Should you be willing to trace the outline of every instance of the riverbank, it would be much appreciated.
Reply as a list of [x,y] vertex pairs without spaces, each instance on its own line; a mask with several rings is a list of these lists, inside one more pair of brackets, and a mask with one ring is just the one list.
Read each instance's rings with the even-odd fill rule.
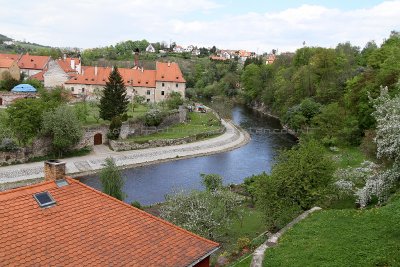
[[[125,168],[130,168],[169,161],[210,155],[229,151],[245,145],[250,141],[250,136],[246,131],[235,125],[230,121],[226,121],[222,120],[222,123],[226,129],[225,133],[217,137],[196,142],[179,145],[128,151],[115,152],[104,146],[98,146],[94,148],[94,152],[90,155],[65,159],[67,174],[73,177],[78,177],[96,173],[103,168],[104,160],[108,157],[113,157],[118,167]],[[0,190],[4,190],[38,181],[44,176],[43,171],[43,162],[37,162],[25,164],[0,167]]]

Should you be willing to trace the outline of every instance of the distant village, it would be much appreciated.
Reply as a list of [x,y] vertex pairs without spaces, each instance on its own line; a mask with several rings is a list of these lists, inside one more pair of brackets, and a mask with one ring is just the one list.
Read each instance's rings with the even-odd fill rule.
[[[20,80],[22,74],[25,79],[34,79],[39,81],[43,84],[45,88],[54,88],[58,86],[65,88],[77,99],[85,98],[89,100],[98,98],[99,93],[107,82],[109,74],[112,70],[112,66],[105,67],[101,66],[84,66],[80,57],[69,57],[65,55],[61,58],[56,59],[49,56],[43,56],[26,54],[0,54],[0,80],[4,79],[4,73],[8,73],[14,80]],[[155,69],[145,69],[138,63],[138,50],[133,57],[134,64],[133,68],[119,68],[119,71],[125,83],[127,90],[127,94],[131,100],[135,96],[142,96],[146,102],[155,103],[165,100],[168,95],[172,92],[178,92],[183,96],[185,95],[186,83],[181,70],[178,64],[174,62],[163,62],[157,61]],[[230,50],[218,49],[214,47],[210,48],[199,48],[193,45],[185,47],[174,44],[167,49],[155,49],[156,45],[149,43],[143,54],[157,54],[160,56],[170,53],[182,54],[185,53],[194,56],[200,56],[202,50],[207,50],[210,60],[222,62],[231,60],[235,60],[242,64],[248,59],[262,58],[266,64],[272,64],[276,58],[276,52],[274,51],[261,57],[254,52],[243,50]],[[24,90],[13,91],[11,92],[0,92],[0,106],[7,106],[17,99],[29,97],[32,92]],[[8,41],[3,45],[14,45]]]

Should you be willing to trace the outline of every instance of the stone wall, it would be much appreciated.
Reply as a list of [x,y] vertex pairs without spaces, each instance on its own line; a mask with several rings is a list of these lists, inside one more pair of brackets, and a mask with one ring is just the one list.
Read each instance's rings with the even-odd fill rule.
[[94,126],[84,127],[84,134],[81,140],[75,147],[75,149],[81,149],[85,147],[89,147],[94,146],[94,136],[97,134],[101,134],[103,144],[107,144],[108,140],[107,135],[109,127],[108,125],[96,125]]
[[142,149],[167,146],[178,145],[189,143],[205,137],[222,134],[226,130],[222,126],[219,130],[211,131],[195,135],[174,139],[168,139],[150,140],[149,142],[141,143],[137,143],[132,141],[126,140],[110,140],[109,143],[110,147],[115,151],[121,151]]
[[6,152],[0,151],[0,165],[7,165],[19,163],[23,163],[27,162],[31,159],[36,157],[40,157],[48,155],[51,151],[51,140],[42,138],[39,138],[33,142],[29,147],[21,148],[15,151]]

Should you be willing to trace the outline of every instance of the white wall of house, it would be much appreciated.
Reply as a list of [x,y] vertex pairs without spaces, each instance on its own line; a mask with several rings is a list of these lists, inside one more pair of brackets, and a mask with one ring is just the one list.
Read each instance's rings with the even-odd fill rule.
[[43,76],[44,76],[44,85],[47,89],[48,88],[65,85],[63,84],[69,79],[69,75],[66,73],[64,71],[59,65],[56,61],[53,60],[49,62],[48,69]]
[[33,76],[34,75],[42,71],[43,70],[29,69],[19,69],[21,70],[21,74],[24,73],[25,73],[27,77]]

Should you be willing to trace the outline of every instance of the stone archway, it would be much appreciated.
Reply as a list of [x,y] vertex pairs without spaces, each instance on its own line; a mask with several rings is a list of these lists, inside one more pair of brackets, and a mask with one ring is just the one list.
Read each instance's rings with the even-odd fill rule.
[[103,142],[102,134],[100,133],[98,133],[94,135],[94,145],[101,145]]
[[3,100],[0,96],[0,106],[4,105],[3,104]]

